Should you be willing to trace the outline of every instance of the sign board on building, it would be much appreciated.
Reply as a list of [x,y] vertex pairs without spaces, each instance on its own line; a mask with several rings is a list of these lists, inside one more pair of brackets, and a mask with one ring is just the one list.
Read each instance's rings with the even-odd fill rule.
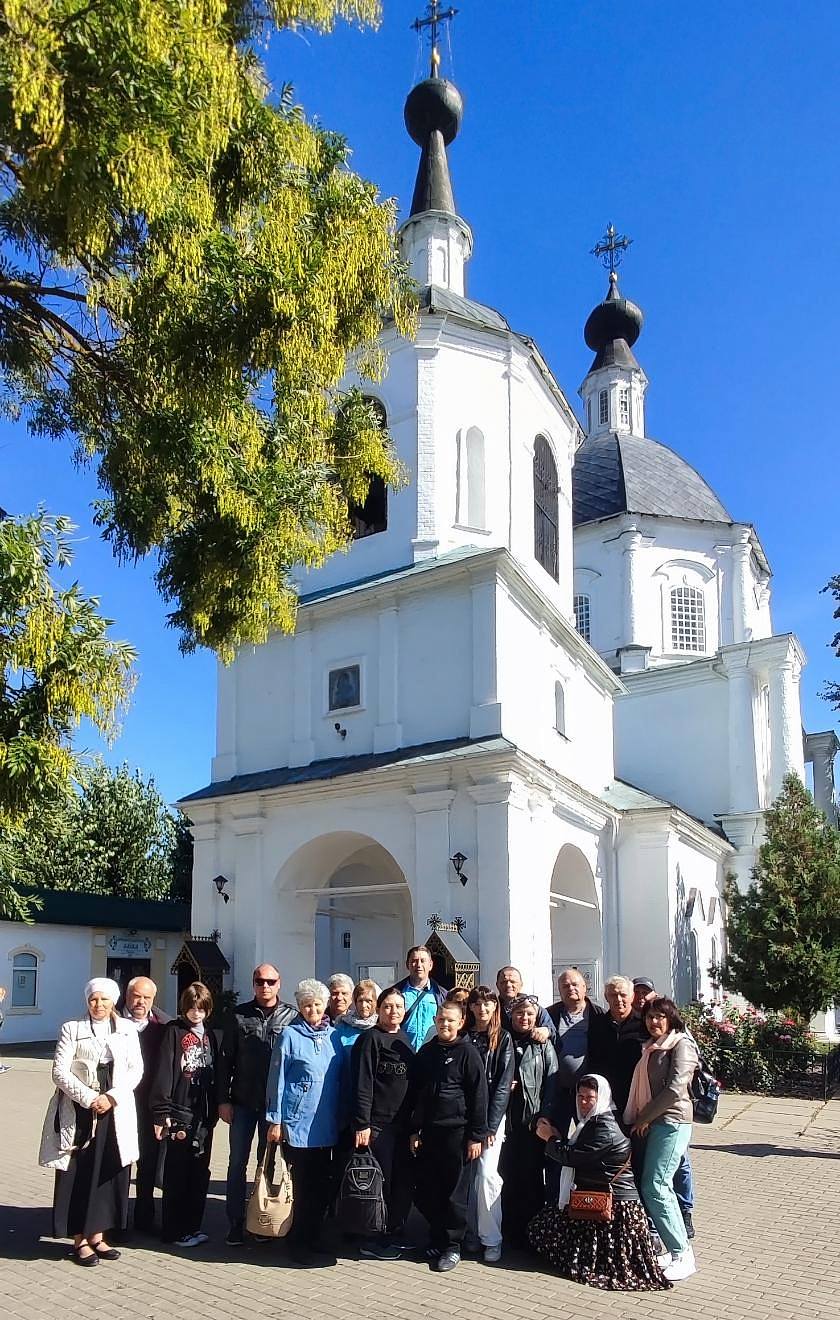
[[133,935],[121,936],[111,935],[106,943],[112,957],[121,958],[148,957],[152,948],[152,943],[150,939]]

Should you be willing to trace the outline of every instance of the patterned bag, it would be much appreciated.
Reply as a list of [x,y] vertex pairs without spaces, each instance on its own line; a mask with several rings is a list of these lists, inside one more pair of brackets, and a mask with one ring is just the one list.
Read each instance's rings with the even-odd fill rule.
[[605,1190],[587,1190],[572,1188],[567,1208],[569,1219],[580,1220],[605,1223],[613,1219],[613,1205],[612,1184],[630,1164],[630,1156],[609,1180]]

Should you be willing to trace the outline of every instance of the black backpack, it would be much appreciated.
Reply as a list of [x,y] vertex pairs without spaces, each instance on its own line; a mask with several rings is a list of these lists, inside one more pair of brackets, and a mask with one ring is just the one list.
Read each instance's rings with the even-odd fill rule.
[[344,1232],[365,1236],[374,1236],[385,1232],[387,1221],[382,1170],[374,1155],[368,1149],[359,1149],[352,1153],[346,1163],[339,1189],[336,1206],[336,1216],[339,1226]]

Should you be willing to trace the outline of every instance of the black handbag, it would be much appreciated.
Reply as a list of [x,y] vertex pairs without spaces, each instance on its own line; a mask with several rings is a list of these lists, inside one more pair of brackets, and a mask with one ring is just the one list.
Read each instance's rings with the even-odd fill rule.
[[692,1103],[694,1121],[700,1123],[712,1123],[716,1116],[722,1087],[709,1069],[701,1055],[690,1086],[690,1095]]

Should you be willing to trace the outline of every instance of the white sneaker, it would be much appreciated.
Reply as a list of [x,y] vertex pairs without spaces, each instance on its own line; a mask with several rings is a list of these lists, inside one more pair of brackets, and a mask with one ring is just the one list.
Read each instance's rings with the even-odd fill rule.
[[661,1269],[665,1270],[672,1262],[674,1258],[669,1251],[665,1251],[657,1255],[657,1263]]
[[201,1239],[198,1234],[185,1234],[183,1237],[175,1241],[174,1246],[181,1248],[192,1248],[200,1244]]
[[191,1235],[193,1240],[192,1245],[197,1246],[205,1243],[209,1241],[209,1237],[205,1232],[198,1231]]
[[665,1277],[670,1281],[680,1281],[688,1278],[698,1270],[692,1246],[688,1246],[685,1250],[674,1256],[670,1265],[664,1269]]

